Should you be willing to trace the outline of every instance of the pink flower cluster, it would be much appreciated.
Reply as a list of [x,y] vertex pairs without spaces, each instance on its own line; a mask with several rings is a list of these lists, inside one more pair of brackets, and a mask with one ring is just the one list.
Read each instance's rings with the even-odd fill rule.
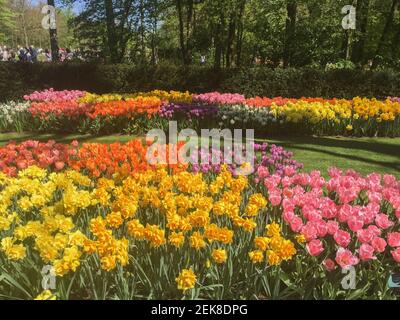
[[193,102],[197,102],[205,104],[214,105],[230,105],[241,104],[245,103],[246,100],[244,96],[245,95],[228,93],[210,92],[212,93],[199,94],[193,96]]
[[40,92],[36,91],[29,95],[25,95],[24,98],[26,101],[45,102],[56,102],[75,101],[80,98],[84,96],[87,92],[76,90],[72,90],[56,91],[52,88],[47,90],[41,91]]
[[16,176],[19,170],[23,170],[30,166],[35,165],[44,168],[48,168],[52,170],[59,171],[63,169],[71,158],[77,155],[78,151],[78,141],[73,141],[70,145],[57,143],[55,141],[51,140],[45,143],[31,140],[28,140],[19,144],[15,142],[11,142],[5,146],[0,148],[0,170],[9,176]]
[[335,168],[329,170],[330,179],[323,178],[319,171],[314,171],[309,174],[299,173],[289,167],[283,177],[275,174],[264,177],[263,182],[268,192],[270,201],[273,206],[281,206],[283,210],[283,219],[293,232],[300,234],[305,238],[307,251],[312,256],[320,256],[323,252],[326,258],[323,264],[329,270],[333,270],[338,265],[342,268],[347,268],[358,263],[377,259],[377,254],[390,254],[396,263],[400,263],[400,182],[393,176],[374,173],[364,177],[351,170],[345,173]]
[[76,101],[71,101],[67,102],[56,102],[48,103],[44,102],[32,103],[28,110],[31,115],[35,117],[37,116],[43,119],[47,117],[47,116],[51,114],[58,118],[59,117],[63,116],[71,118],[86,114],[88,109],[86,104],[81,104]]

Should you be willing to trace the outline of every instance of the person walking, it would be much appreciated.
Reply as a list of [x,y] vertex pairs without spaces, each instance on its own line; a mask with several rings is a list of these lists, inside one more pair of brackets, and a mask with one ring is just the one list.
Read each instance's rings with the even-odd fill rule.
[[2,52],[3,50],[2,55],[2,61],[8,61],[9,59],[9,54],[8,50],[6,46],[4,46]]
[[36,48],[32,45],[29,48],[29,52],[31,56],[31,61],[32,63],[36,63],[38,60],[37,61],[38,52]]
[[52,60],[52,56],[49,50],[50,49],[45,49],[45,61],[47,62],[51,62]]
[[20,47],[18,51],[18,57],[20,62],[27,62],[27,59],[25,49],[22,47]]

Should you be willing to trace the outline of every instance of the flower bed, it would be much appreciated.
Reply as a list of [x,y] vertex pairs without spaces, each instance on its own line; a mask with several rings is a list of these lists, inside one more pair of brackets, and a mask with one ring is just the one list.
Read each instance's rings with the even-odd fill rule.
[[[150,145],[136,140],[125,144],[85,144],[80,147],[75,141],[68,145],[47,142],[27,141],[20,144],[11,143],[0,149],[0,249],[0,264],[2,268],[1,293],[3,298],[120,299],[175,299],[184,297],[194,299],[315,298],[323,299],[346,298],[396,298],[396,292],[387,290],[387,276],[400,270],[400,182],[394,176],[373,174],[363,177],[354,171],[343,172],[332,167],[326,180],[319,172],[303,173],[291,153],[275,145],[255,145],[255,172],[247,177],[237,176],[234,165],[214,165],[210,162],[199,166],[182,163],[178,165],[150,165],[146,157]],[[56,290],[41,292],[42,270],[46,266],[53,268],[57,278]],[[357,290],[343,290],[341,283],[343,276],[342,269],[354,267],[357,274]],[[213,155],[222,156],[217,150],[199,149],[199,158],[211,160]]]
[[386,136],[391,137],[400,136],[400,101],[396,98],[389,98],[384,101],[357,97],[351,100],[338,99],[326,100],[322,98],[305,98],[297,99],[256,97],[247,99],[242,95],[216,92],[196,95],[185,92],[172,91],[168,92],[158,90],[146,93],[117,94],[99,95],[77,91],[52,91],[37,92],[24,98],[29,102],[29,108],[24,104],[12,111],[14,104],[0,105],[0,132],[31,130],[46,132],[101,133],[119,133],[142,134],[153,128],[167,129],[169,120],[179,121],[179,128],[192,128],[196,130],[210,128],[248,128],[255,129],[256,135],[274,134],[366,136]]

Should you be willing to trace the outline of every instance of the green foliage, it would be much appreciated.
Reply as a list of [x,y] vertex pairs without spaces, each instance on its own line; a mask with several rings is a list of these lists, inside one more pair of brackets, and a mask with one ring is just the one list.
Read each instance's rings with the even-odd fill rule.
[[0,63],[0,101],[19,100],[22,95],[47,88],[62,89],[78,89],[98,93],[147,91],[155,89],[190,91],[196,93],[215,91],[242,93],[249,97],[257,96],[274,97],[278,96],[298,98],[303,97],[350,98],[357,96],[383,98],[390,96],[397,96],[400,91],[400,73],[391,71],[365,71],[348,69],[323,70],[308,68],[271,69],[266,67],[258,67],[235,69],[222,69],[217,72],[211,67],[192,66],[185,68],[171,64],[160,64],[156,66],[134,66],[127,64],[93,64],[87,63],[39,64]]
[[341,60],[336,63],[328,63],[326,66],[326,70],[344,69],[354,69],[356,68],[355,64],[351,61],[347,60]]
[[[154,64],[158,61],[180,62],[186,65],[200,63],[200,56],[205,56],[207,65],[231,67],[249,66],[255,63],[276,66],[284,64],[293,67],[316,65],[321,68],[346,58],[347,50],[352,62],[358,67],[366,67],[372,60],[375,67],[399,67],[400,20],[397,0],[359,0],[355,5],[355,1],[337,0],[320,1],[316,0],[272,0],[202,0],[112,0],[113,11],[105,10],[104,1],[96,0],[84,0],[85,6],[84,10],[70,20],[75,28],[75,35],[83,50],[87,52],[89,58],[104,59],[111,62],[111,51],[116,50],[119,54],[117,61],[122,62],[129,61],[135,64]],[[342,8],[352,3],[357,7],[357,29],[349,32],[342,29]],[[106,24],[110,14],[115,16],[117,25]],[[114,34],[116,41],[110,41],[110,34]],[[78,0],[64,0],[69,4]]]
[[8,39],[10,31],[15,25],[15,18],[13,13],[10,8],[8,0],[0,0],[0,43]]

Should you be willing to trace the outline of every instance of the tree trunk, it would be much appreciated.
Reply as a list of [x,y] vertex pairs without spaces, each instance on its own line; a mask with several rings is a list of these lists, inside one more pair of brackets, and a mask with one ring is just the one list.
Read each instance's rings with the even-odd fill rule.
[[186,58],[187,64],[190,64],[192,59],[191,58],[191,47],[192,47],[191,43],[193,23],[193,11],[194,7],[193,0],[187,0],[187,10],[186,29],[186,54]]
[[383,52],[383,48],[386,41],[389,33],[391,30],[393,25],[394,15],[396,8],[400,1],[400,0],[393,0],[392,3],[391,8],[388,14],[385,25],[378,44],[376,52],[373,58],[372,67],[372,69],[375,69],[379,63],[379,60],[380,56]]
[[221,26],[222,25],[218,24],[216,32],[215,40],[215,51],[214,64],[214,68],[217,70],[221,69],[222,48],[221,38],[220,34],[221,30]]
[[236,47],[236,66],[239,67],[241,66],[242,62],[242,52],[243,34],[243,24],[240,22],[238,26],[237,32]]
[[183,19],[183,15],[182,0],[176,0],[176,6],[178,14],[179,26],[179,37],[180,47],[182,58],[183,63],[184,65],[188,65],[189,63],[187,59],[187,51],[185,43],[184,24]]
[[221,68],[223,53],[223,33],[225,25],[225,20],[223,8],[219,8],[221,9],[219,16],[219,20],[221,20],[218,22],[215,34],[215,50],[214,67],[216,70],[220,70]]
[[232,13],[230,19],[229,23],[227,40],[226,51],[226,68],[230,68],[232,63],[233,47],[234,40],[236,31],[236,17],[235,13]]
[[399,46],[400,42],[400,25],[398,25],[398,29],[392,43],[392,58],[394,59],[398,58],[396,56],[396,54],[398,51]]
[[139,6],[140,20],[140,48],[141,56],[140,61],[141,59],[141,64],[145,63],[145,58],[146,54],[145,49],[145,15],[144,0],[140,0]]
[[364,63],[364,51],[367,29],[368,24],[369,12],[370,0],[358,0],[356,9],[357,27],[357,40],[354,44],[352,55],[352,61],[355,63]]
[[[21,1],[21,20],[23,35],[24,39],[23,40],[25,43],[25,47],[28,47],[29,45],[28,37],[27,32],[25,16],[25,1]],[[49,0],[48,3],[49,5]],[[54,0],[53,3],[54,5]]]
[[236,47],[236,65],[238,68],[241,64],[241,60],[242,48],[244,26],[243,25],[243,18],[245,10],[246,4],[246,0],[242,0],[240,3],[240,7],[237,22],[237,26]]
[[292,62],[293,46],[293,42],[295,38],[296,24],[297,9],[297,5],[296,0],[287,0],[287,13],[285,33],[284,49],[283,56],[283,62],[285,67],[289,66]]
[[354,32],[354,30],[347,30],[347,38],[346,55],[346,60],[349,61],[351,60],[352,52],[352,47]]
[[130,32],[128,31],[127,33],[126,29],[129,30],[131,25],[129,21],[129,17],[131,12],[132,5],[133,3],[129,0],[125,0],[123,3],[123,14],[121,19],[119,22],[119,26],[116,26],[116,34],[118,34],[118,41],[117,39],[118,47],[118,61],[120,62],[124,60],[128,42],[130,37]]
[[153,24],[153,28],[151,44],[151,52],[152,50],[151,57],[151,63],[152,65],[156,65],[157,63],[157,57],[156,40],[157,22],[156,18],[154,18]]
[[[55,62],[59,61],[59,50],[57,38],[57,30],[55,27],[54,29],[50,27],[49,31],[50,43],[51,51],[52,61]],[[56,7],[55,6],[54,0],[47,0],[47,4],[50,6]]]
[[115,63],[119,62],[118,59],[118,50],[117,46],[116,29],[115,22],[113,5],[112,0],[104,0],[105,2],[106,23],[108,44],[110,52],[111,62]]
[[153,0],[152,3],[153,4],[152,9],[152,26],[151,47],[151,64],[155,66],[158,62],[157,47],[157,37],[158,17],[158,0]]

